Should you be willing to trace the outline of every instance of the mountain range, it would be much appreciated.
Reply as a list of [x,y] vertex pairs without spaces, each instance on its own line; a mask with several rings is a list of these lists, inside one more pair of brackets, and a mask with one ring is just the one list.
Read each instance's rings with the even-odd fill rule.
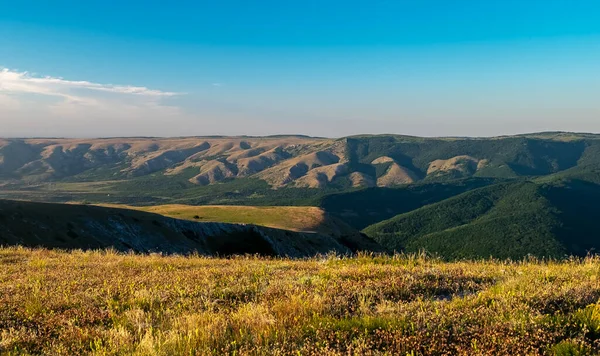
[[174,204],[203,205],[289,205],[316,206],[375,239],[386,249],[401,251],[427,250],[448,258],[468,258],[481,257],[518,258],[529,254],[540,256],[584,255],[600,247],[600,238],[595,231],[595,221],[599,216],[596,208],[600,181],[600,135],[559,132],[485,138],[428,138],[393,135],[364,135],[334,139],[297,136],[69,139],[0,139],[0,198],[62,203],[71,202],[141,205]]

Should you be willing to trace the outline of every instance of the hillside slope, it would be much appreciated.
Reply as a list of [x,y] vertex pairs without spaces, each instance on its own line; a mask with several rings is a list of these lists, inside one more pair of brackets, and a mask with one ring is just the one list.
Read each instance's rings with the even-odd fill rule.
[[131,210],[92,206],[36,203],[0,200],[0,245],[20,245],[24,246],[69,249],[97,249],[112,248],[122,251],[176,253],[185,254],[195,252],[206,255],[255,254],[274,256],[304,257],[331,252],[346,254],[361,250],[370,251],[384,251],[377,243],[357,233],[346,235],[335,236],[313,233],[302,233],[249,225],[214,223],[202,223],[175,219],[156,214]]
[[396,250],[417,251],[421,248],[448,258],[473,258],[493,256],[499,258],[520,258],[529,254],[541,257],[561,257],[565,255],[585,255],[600,248],[600,233],[597,227],[600,209],[597,203],[600,198],[600,186],[576,180],[572,180],[559,185],[540,185],[530,182],[504,183],[478,189],[438,202],[367,227],[364,232],[388,248]]

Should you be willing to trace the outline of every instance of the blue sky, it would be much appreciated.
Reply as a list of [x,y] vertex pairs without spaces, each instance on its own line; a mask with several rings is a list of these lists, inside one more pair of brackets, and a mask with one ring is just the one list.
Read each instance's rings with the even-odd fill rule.
[[161,136],[222,134],[235,135],[259,135],[291,133],[336,137],[361,133],[392,133],[431,136],[483,136],[552,130],[600,132],[600,4],[596,1],[510,1],[403,1],[399,0],[345,1],[131,1],[33,1],[23,0],[3,3],[0,20],[0,136],[110,136],[143,135]]

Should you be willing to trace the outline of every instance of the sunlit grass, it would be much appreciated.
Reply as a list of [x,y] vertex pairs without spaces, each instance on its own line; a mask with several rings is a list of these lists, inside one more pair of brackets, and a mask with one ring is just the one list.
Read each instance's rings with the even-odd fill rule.
[[105,204],[105,206],[116,207],[121,207],[159,214],[175,218],[195,221],[251,224],[295,231],[318,231],[326,233],[331,233],[333,222],[322,209],[315,207],[277,206],[220,206],[162,205],[143,207],[112,205]]
[[364,255],[356,258],[339,258],[333,255],[305,260],[265,259],[250,257],[223,259],[201,257],[119,254],[113,251],[75,252],[6,248],[0,250],[0,354],[97,355],[307,354],[462,355],[532,354],[583,355],[600,351],[600,259],[592,258],[560,262],[531,260],[523,262],[482,261],[447,263],[422,255],[384,257]]

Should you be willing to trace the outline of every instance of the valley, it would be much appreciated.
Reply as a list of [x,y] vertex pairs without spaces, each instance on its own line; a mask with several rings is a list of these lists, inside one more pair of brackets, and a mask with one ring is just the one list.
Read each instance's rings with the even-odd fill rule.
[[0,195],[1,199],[104,206],[132,210],[200,223],[248,224],[336,238],[347,235],[360,236],[360,231],[377,241],[378,251],[416,252],[424,250],[447,259],[491,257],[520,259],[528,255],[557,258],[571,255],[584,256],[600,248],[600,241],[594,222],[599,213],[595,203],[600,195],[600,136],[559,132],[488,138],[424,138],[392,135],[356,136],[338,139],[315,138],[300,136],[248,137],[123,138],[86,140],[76,139],[13,139],[0,141]]

